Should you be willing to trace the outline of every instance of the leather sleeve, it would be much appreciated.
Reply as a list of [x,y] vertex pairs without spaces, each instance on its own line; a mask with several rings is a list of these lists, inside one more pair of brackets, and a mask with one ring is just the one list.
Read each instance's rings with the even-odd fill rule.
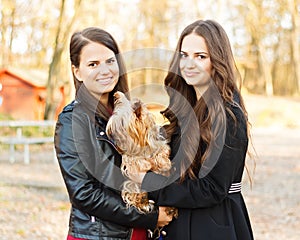
[[[97,217],[103,220],[130,227],[154,228],[156,225],[158,216],[157,209],[147,215],[139,213],[134,207],[127,207],[123,201],[118,191],[107,187],[102,183],[101,183],[89,172],[84,164],[83,165],[84,158],[92,158],[96,161],[96,157],[106,157],[105,155],[97,156],[98,151],[93,150],[93,146],[95,143],[89,135],[90,129],[86,126],[89,126],[88,118],[82,117],[76,118],[78,125],[82,127],[81,131],[83,135],[79,138],[74,136],[74,117],[71,112],[63,112],[58,119],[55,131],[55,146],[60,168],[65,182],[71,203],[77,208],[84,212]],[[77,148],[82,145],[85,146],[91,146],[88,148]],[[113,157],[113,154],[109,154],[108,157]],[[96,164],[95,167],[102,167]],[[110,177],[108,172],[106,177]]]

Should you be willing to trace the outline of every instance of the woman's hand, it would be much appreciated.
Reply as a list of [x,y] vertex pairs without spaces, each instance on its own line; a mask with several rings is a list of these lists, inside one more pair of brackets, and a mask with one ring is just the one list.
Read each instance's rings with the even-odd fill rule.
[[157,227],[163,227],[169,224],[172,220],[172,216],[167,214],[166,209],[166,207],[160,206],[159,207],[159,214],[158,218]]

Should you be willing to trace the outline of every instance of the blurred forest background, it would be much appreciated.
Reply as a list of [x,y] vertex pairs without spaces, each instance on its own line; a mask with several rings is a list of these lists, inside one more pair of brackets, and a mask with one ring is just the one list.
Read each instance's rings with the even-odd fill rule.
[[[91,26],[98,26],[110,32],[115,38],[119,44],[122,52],[131,53],[126,60],[131,87],[153,83],[162,84],[168,65],[171,51],[175,49],[178,37],[185,26],[198,19],[215,19],[227,30],[238,66],[243,78],[243,87],[246,92],[270,96],[281,96],[298,97],[300,92],[300,0],[208,0],[204,1],[194,0],[100,0],[96,1],[84,0],[0,0],[0,22],[1,26],[0,39],[0,68],[39,69],[48,76],[45,114],[44,119],[52,119],[55,107],[55,92],[59,91],[60,86],[65,86],[71,99],[74,90],[70,73],[70,62],[68,58],[68,47],[70,36],[73,32]],[[164,56],[154,57],[157,52],[152,49],[159,50]],[[143,64],[136,66],[131,65],[140,61],[143,57]],[[159,59],[164,65],[157,67],[160,63],[152,64]],[[139,49],[151,49],[151,51],[143,51],[137,54]]]
[[[63,85],[69,101],[73,98],[74,92],[68,52],[70,36],[75,31],[91,26],[98,26],[110,32],[118,42],[126,62],[131,89],[137,89],[147,95],[152,102],[161,102],[164,97],[156,87],[161,86],[178,39],[184,27],[198,19],[213,19],[218,21],[225,29],[230,39],[234,53],[243,81],[243,91],[253,130],[253,144],[258,155],[255,172],[253,189],[249,190],[248,181],[243,187],[256,240],[298,240],[300,235],[300,191],[299,137],[300,133],[300,0],[65,0],[0,0],[0,69],[18,69],[29,72],[38,70],[47,82],[46,104],[44,118],[52,120],[55,116],[55,110],[58,104],[57,95]],[[2,240],[19,239],[65,239],[68,227],[68,214],[70,206],[65,187],[57,164],[53,164],[53,144],[31,148],[31,164],[22,164],[23,152],[16,152],[17,161],[12,165],[8,160],[10,156],[9,148],[1,148],[0,155],[0,234]],[[155,86],[147,90],[138,86]]]

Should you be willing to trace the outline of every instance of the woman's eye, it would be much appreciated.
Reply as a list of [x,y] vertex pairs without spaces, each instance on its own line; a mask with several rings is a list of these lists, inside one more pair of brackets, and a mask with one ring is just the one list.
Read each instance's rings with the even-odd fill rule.
[[187,58],[188,56],[186,53],[182,52],[180,52],[180,58]]
[[97,63],[93,62],[91,63],[89,63],[88,66],[91,67],[96,67],[97,65]]
[[202,54],[200,54],[196,57],[199,59],[203,59],[207,58],[207,56]]
[[107,64],[112,64],[116,62],[116,59],[115,58],[111,58],[107,60],[106,61]]

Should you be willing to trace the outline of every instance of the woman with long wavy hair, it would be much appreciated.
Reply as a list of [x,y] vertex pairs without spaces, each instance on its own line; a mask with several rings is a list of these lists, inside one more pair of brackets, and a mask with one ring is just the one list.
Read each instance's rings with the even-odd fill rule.
[[161,113],[169,120],[169,124],[163,127],[170,142],[171,150],[171,156],[174,166],[174,173],[168,178],[151,172],[137,176],[133,176],[134,180],[142,182],[142,188],[150,191],[149,195],[159,206],[171,206],[179,208],[179,216],[164,229],[166,233],[165,239],[180,240],[253,240],[253,234],[246,206],[241,191],[241,184],[249,142],[249,124],[244,103],[237,83],[240,77],[234,59],[229,40],[226,33],[220,24],[211,20],[199,20],[187,26],[182,33],[165,79],[165,85],[169,98],[169,106]]

